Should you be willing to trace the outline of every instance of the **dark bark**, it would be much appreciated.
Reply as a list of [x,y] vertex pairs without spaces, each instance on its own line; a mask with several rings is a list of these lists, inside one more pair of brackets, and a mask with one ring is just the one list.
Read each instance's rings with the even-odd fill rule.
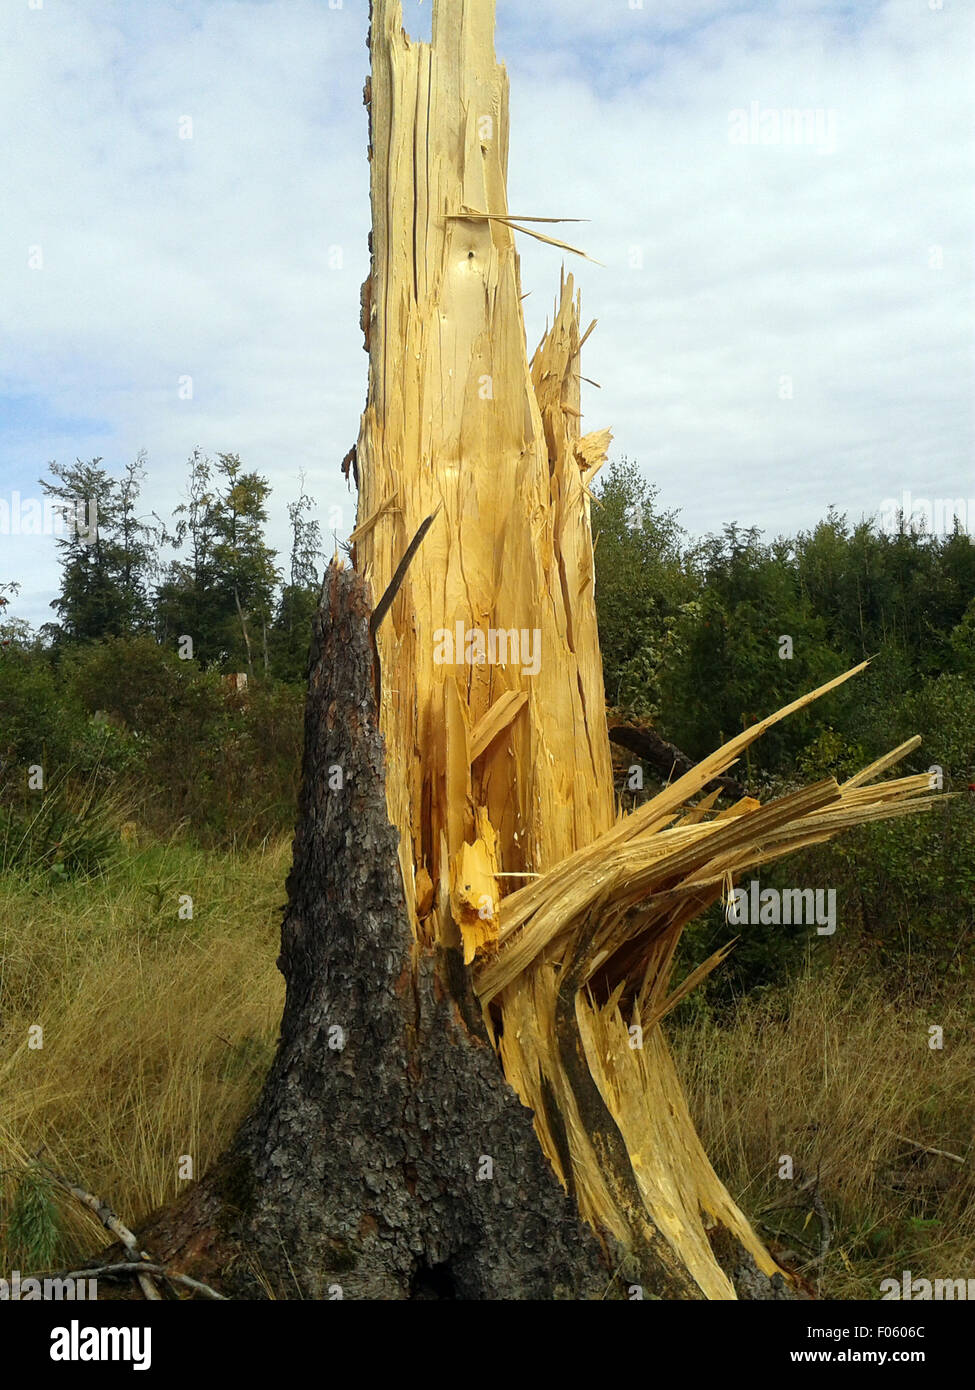
[[278,1050],[259,1102],[226,1156],[182,1205],[144,1228],[140,1236],[154,1257],[221,1280],[224,1290],[259,1297],[262,1286],[283,1297],[411,1298],[524,1299],[624,1297],[629,1266],[615,1250],[608,1256],[565,1194],[540,1149],[529,1112],[505,1082],[460,960],[418,949],[409,928],[400,885],[396,832],[388,820],[384,789],[384,749],[376,722],[368,599],[360,578],[333,565],[327,574],[314,632],[306,719],[303,788],[279,963],[288,985]]

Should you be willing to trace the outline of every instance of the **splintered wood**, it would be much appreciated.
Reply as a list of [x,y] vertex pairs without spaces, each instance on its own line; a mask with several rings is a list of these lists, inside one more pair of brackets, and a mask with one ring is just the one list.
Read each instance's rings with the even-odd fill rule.
[[[373,253],[369,302],[370,386],[355,456],[360,490],[354,560],[379,599],[420,522],[443,505],[378,636],[391,820],[401,830],[401,867],[419,938],[459,944],[458,926],[449,907],[462,894],[468,921],[476,885],[464,876],[492,855],[479,825],[491,825],[503,871],[528,874],[549,868],[613,824],[614,805],[593,594],[593,560],[586,484],[606,454],[609,431],[580,439],[579,317],[571,276],[562,283],[554,325],[528,366],[515,235],[507,220],[508,79],[493,55],[493,4],[437,4],[432,46],[407,40],[398,3],[373,4],[371,102]],[[420,919],[417,882],[435,885],[427,914]]]
[[[699,1297],[734,1298],[734,1287],[712,1253],[708,1230],[722,1225],[769,1275],[777,1268],[716,1176],[695,1134],[659,1021],[723,955],[722,951],[680,986],[670,984],[681,929],[746,869],[868,819],[911,810],[928,779],[908,778],[869,787],[887,761],[842,787],[828,781],[764,807],[750,800],[722,815],[688,803],[772,723],[831,685],[747,731],[626,819],[616,818],[595,611],[589,484],[607,455],[610,430],[581,433],[580,348],[580,306],[571,275],[562,275],[553,323],[528,362],[515,235],[530,229],[507,210],[508,86],[494,56],[494,0],[437,0],[430,45],[408,39],[395,0],[373,0],[370,95],[372,268],[363,299],[370,382],[355,457],[359,494],[354,560],[379,599],[422,521],[440,509],[377,635],[389,815],[400,834],[400,865],[418,950],[435,943],[458,948],[471,968],[507,1078],[532,1110],[545,1153],[593,1226],[631,1248],[653,1235]],[[612,1144],[591,1118],[593,1093],[611,1118]],[[625,1173],[614,1147],[623,1136]]]

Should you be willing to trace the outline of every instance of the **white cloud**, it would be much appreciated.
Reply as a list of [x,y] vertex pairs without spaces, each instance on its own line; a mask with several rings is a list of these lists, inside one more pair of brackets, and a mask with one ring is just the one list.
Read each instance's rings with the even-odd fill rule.
[[[511,198],[522,206],[529,191],[539,210],[594,217],[583,242],[608,269],[581,268],[585,307],[601,318],[585,367],[605,388],[587,396],[590,424],[613,423],[620,447],[636,457],[696,531],[736,518],[778,531],[812,523],[831,500],[859,515],[905,485],[936,496],[971,492],[972,159],[968,17],[900,3],[878,7],[872,22],[853,34],[814,11],[752,12],[719,21],[642,82],[598,99],[575,75],[547,76],[544,108],[513,75],[515,148]],[[836,150],[728,143],[728,113],[756,102],[763,108],[818,108],[835,113]],[[525,282],[537,285],[542,256],[525,249]],[[642,250],[643,270],[627,270],[629,248]],[[792,376],[793,400],[779,400],[781,377]],[[944,269],[928,268],[935,246],[943,247]],[[597,191],[597,200],[584,210],[579,196]]]
[[[815,0],[747,7],[729,0],[678,0],[631,11],[625,1],[536,0],[532,7],[500,3],[498,45],[512,85],[511,204],[518,212],[591,218],[566,232],[606,265],[570,264],[583,288],[583,308],[601,321],[586,350],[588,427],[613,424],[619,451],[634,455],[695,532],[735,518],[777,531],[813,523],[832,501],[858,515],[908,486],[916,495],[967,496],[972,489],[972,275],[971,12],[955,4],[934,12],[921,0],[849,7]],[[368,167],[361,88],[367,69],[364,2],[333,10],[319,0],[155,0],[152,6],[48,0],[39,12],[10,2],[3,17],[4,219],[0,235],[5,333],[0,341],[0,387],[33,401],[0,444],[0,491],[29,489],[49,458],[100,453],[116,465],[146,446],[151,474],[146,502],[165,512],[175,503],[191,448],[237,451],[275,485],[274,542],[285,545],[285,507],[300,467],[321,507],[351,502],[337,465],[355,437],[366,385],[357,300],[366,265]],[[729,143],[729,112],[760,106],[834,111],[836,151]],[[56,581],[52,544],[4,538],[0,575],[25,581],[19,611],[42,622]],[[536,343],[558,279],[558,253],[530,242],[521,248],[530,346]],[[194,400],[177,398],[181,375],[193,375]],[[42,247],[44,270],[28,269],[28,247]],[[781,377],[792,376],[794,399],[779,400]],[[405,21],[414,30],[422,8],[410,0]],[[178,139],[182,116],[191,116],[193,139]],[[943,269],[930,270],[931,247],[942,247]],[[330,248],[339,247],[343,268],[330,268]]]

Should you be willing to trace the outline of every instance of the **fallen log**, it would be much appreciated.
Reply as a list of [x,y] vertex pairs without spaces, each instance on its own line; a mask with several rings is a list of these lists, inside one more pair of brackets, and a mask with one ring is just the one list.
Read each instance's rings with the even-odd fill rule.
[[[673,744],[661,737],[654,728],[617,724],[610,726],[608,732],[610,741],[632,753],[650,765],[662,781],[667,782],[690,771],[694,765],[693,761]],[[718,790],[738,800],[748,795],[744,785],[732,778],[724,776],[713,779],[702,788],[705,793]]]

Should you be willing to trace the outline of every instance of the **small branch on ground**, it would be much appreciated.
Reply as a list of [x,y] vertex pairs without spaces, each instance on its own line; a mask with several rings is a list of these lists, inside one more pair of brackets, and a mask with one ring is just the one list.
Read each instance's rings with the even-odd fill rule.
[[136,1262],[122,1262],[72,1271],[61,1271],[43,1276],[50,1279],[67,1280],[79,1280],[99,1278],[141,1277],[150,1275],[163,1278],[172,1283],[179,1284],[212,1300],[229,1301],[225,1296],[210,1286],[187,1275],[174,1272],[163,1265],[152,1263],[145,1263],[141,1260]]
[[119,1239],[132,1258],[133,1271],[146,1300],[161,1301],[162,1297],[148,1273],[139,1272],[137,1266],[149,1263],[149,1255],[140,1250],[134,1234],[124,1225],[116,1213],[95,1195],[67,1180],[38,1159],[36,1159],[59,1187],[74,1197],[96,1215],[103,1226]]
[[813,1262],[817,1268],[817,1294],[821,1296],[821,1290],[824,1264],[830,1245],[832,1230],[830,1219],[819,1189],[819,1174],[811,1190],[811,1200],[813,1208],[820,1222],[820,1246],[818,1254]]
[[939,1148],[924,1145],[905,1136],[889,1131],[894,1138],[926,1154],[944,1157],[960,1164],[965,1164],[965,1158]]

